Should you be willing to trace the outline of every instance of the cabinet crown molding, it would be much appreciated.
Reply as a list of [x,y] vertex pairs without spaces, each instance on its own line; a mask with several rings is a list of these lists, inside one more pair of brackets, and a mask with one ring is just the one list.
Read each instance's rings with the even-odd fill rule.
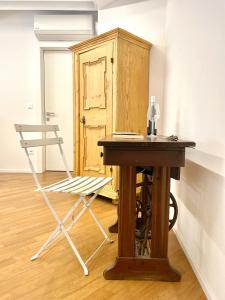
[[74,52],[78,52],[89,47],[93,46],[97,44],[101,44],[103,42],[118,38],[124,39],[128,41],[133,42],[137,45],[144,48],[149,49],[153,46],[150,42],[143,39],[123,29],[119,28],[116,28],[112,30],[99,35],[93,38],[87,40],[75,45],[69,47],[70,50]]

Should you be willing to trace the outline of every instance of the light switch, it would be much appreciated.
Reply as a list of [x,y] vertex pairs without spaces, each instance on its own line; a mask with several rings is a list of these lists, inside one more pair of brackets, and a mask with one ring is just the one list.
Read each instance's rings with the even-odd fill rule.
[[26,105],[26,109],[31,110],[33,109],[33,103],[31,102],[27,102]]

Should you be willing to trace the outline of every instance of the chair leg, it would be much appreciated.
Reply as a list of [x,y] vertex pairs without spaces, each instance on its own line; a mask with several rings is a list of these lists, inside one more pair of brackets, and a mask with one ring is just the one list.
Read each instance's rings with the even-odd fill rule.
[[[87,202],[84,196],[81,196],[68,212],[61,222],[60,219],[51,204],[46,194],[42,192],[43,195],[46,202],[53,214],[58,224],[56,228],[50,235],[46,242],[42,245],[38,252],[33,256],[32,255],[31,260],[37,259],[44,250],[57,238],[60,233],[63,233],[83,269],[85,277],[89,274],[88,269],[86,265],[95,254],[102,246],[106,241],[113,242],[109,237],[101,224],[90,207],[90,205],[94,200],[97,197],[98,193],[95,193]],[[83,214],[87,209],[101,231],[105,239],[103,241],[86,261],[86,262],[83,261],[79,253],[68,232],[77,222]],[[70,217],[81,202],[83,202],[83,206],[82,208],[73,220],[71,224],[66,228],[65,228],[64,224],[69,217]]]
[[110,242],[113,242],[113,240],[111,240],[104,229],[102,225],[95,215],[93,211],[90,207],[90,205],[94,200],[97,196],[99,194],[94,194],[88,201],[84,199],[86,198],[84,196],[81,200],[84,204],[82,208],[75,218],[74,218],[72,223],[71,223],[67,229],[68,232],[77,222],[83,214],[84,213],[87,208],[89,212],[97,225],[101,231],[106,240]]
[[89,272],[88,273],[88,268],[86,266],[79,253],[72,240],[64,226],[62,226],[62,231],[64,234],[73,251],[81,265],[84,271],[84,275],[87,276]]
[[87,208],[87,207],[89,205],[91,204],[97,196],[98,195],[97,193],[93,195],[88,201],[88,203],[88,205],[85,203],[87,202],[87,201],[84,200],[85,196],[82,196],[81,198],[81,202],[83,202],[83,205],[81,209],[74,219],[73,220],[71,224],[67,227],[67,231],[69,231],[77,222],[83,214]]
[[42,252],[46,249],[53,240],[55,240],[58,235],[58,234],[62,232],[70,245],[73,251],[81,265],[84,271],[84,275],[87,276],[88,274],[88,270],[77,249],[67,231],[67,230],[62,223],[61,225],[56,227],[56,228],[52,233],[47,240],[42,246],[37,253],[33,256],[31,258],[32,261],[38,258]]
[[[58,236],[62,231],[61,226],[61,224],[59,224],[56,228],[50,235],[46,241],[41,247],[36,254],[31,257],[31,259],[32,261],[38,258],[43,251],[47,249],[47,248]],[[82,200],[82,198],[81,196],[68,212],[64,218],[63,217],[62,223],[64,224],[69,217],[73,214],[74,210],[78,207]],[[57,221],[58,223],[58,220]]]
[[38,258],[43,251],[52,243],[50,242],[53,242],[61,231],[60,226],[57,226],[55,230],[51,233],[49,237],[46,241],[41,247],[36,254],[31,257],[31,261],[32,261]]
[[102,233],[106,240],[110,242],[113,242],[109,237],[103,227],[99,220],[97,218],[93,211],[90,207],[90,206],[89,202],[84,199],[81,201],[83,201],[90,214],[97,225]]
[[84,264],[86,265],[94,256],[107,240],[108,242],[112,243],[114,241],[112,240],[111,240],[105,231],[102,225],[99,221],[95,215],[93,211],[90,207],[90,205],[94,200],[98,194],[94,194],[90,199],[86,201],[84,196],[82,199],[83,204],[84,203],[82,208],[80,211],[73,220],[73,221],[66,230],[67,232],[75,225],[86,210],[88,210],[90,214],[101,231],[105,239],[102,242],[88,258],[85,262]]

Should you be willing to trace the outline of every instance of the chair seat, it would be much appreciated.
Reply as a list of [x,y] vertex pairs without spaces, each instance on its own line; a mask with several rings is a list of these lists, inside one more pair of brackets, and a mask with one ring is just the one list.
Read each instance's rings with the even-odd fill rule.
[[82,195],[89,195],[96,192],[97,191],[103,187],[113,179],[110,177],[97,177],[81,176],[77,176],[70,179],[66,179],[47,186],[40,189],[36,189],[35,191],[56,192],[63,192]]

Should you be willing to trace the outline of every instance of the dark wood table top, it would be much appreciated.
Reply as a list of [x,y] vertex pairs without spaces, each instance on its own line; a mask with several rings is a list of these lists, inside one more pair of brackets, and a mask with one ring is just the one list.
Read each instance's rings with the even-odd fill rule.
[[152,137],[146,136],[142,138],[136,138],[138,139],[130,138],[123,138],[116,136],[108,136],[98,141],[98,146],[111,147],[117,147],[142,148],[155,149],[159,149],[163,150],[163,148],[167,148],[173,149],[189,147],[195,147],[195,142],[182,140],[174,141],[169,140],[168,137],[162,136],[156,136]]

